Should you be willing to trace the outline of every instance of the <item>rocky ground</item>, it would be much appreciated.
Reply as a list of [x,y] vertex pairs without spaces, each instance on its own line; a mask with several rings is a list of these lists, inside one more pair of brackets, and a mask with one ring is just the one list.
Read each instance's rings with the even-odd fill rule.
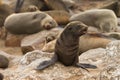
[[[4,54],[8,53],[6,56],[9,58],[10,62],[9,67],[6,69],[0,69],[0,72],[4,74],[5,78],[4,80],[119,80],[120,76],[120,59],[119,61],[120,56],[119,51],[120,47],[120,41],[115,41],[108,45],[106,49],[101,48],[90,50],[82,54],[79,58],[79,62],[82,63],[88,63],[92,64],[97,65],[98,68],[96,69],[87,69],[90,71],[88,72],[85,70],[80,68],[76,68],[71,66],[69,67],[65,66],[58,62],[54,65],[50,66],[50,67],[45,69],[45,70],[40,71],[36,71],[35,69],[38,64],[42,61],[50,59],[50,58],[53,54],[54,53],[41,52],[43,51],[37,50],[30,52],[23,56],[20,50],[20,48],[5,48],[4,46],[0,48],[0,50],[4,51],[7,53],[1,52],[0,54],[6,55]],[[3,45],[4,41],[3,42],[1,39],[0,44]]]
[[[55,30],[49,31],[46,34],[46,31],[41,32],[31,35],[23,35],[22,38],[23,40],[21,41],[21,36],[9,34],[10,36],[7,41],[4,39],[0,39],[0,54],[5,56],[10,60],[8,68],[4,69],[0,68],[0,74],[1,72],[4,76],[4,80],[120,80],[120,41],[118,40],[113,41],[106,46],[106,48],[102,48],[92,49],[86,52],[79,56],[79,62],[82,63],[89,63],[97,66],[97,68],[95,69],[89,69],[88,68],[89,72],[83,69],[74,67],[72,66],[65,66],[59,62],[55,63],[56,64],[49,67],[44,70],[39,71],[35,70],[39,63],[45,60],[46,60],[50,59],[53,55],[53,52],[44,52],[39,49],[40,47],[42,50],[41,46],[45,45],[46,37],[52,34],[55,34],[52,36],[58,36],[62,29],[55,29]],[[92,8],[96,6],[98,7],[104,4],[102,4],[102,3],[98,5],[97,4],[93,3],[90,4],[95,4],[91,6],[91,5],[85,2],[85,3],[83,4],[88,6],[86,7],[79,7],[81,11],[83,11],[92,7]],[[9,2],[7,2],[11,0],[4,0],[4,2],[9,4]],[[23,45],[21,48],[19,41],[23,42],[22,43]],[[43,35],[44,33],[44,36],[40,37],[37,36],[39,35]],[[6,47],[6,43],[10,45]],[[80,0],[75,0],[77,3],[77,1],[80,2]],[[37,45],[41,43],[43,45]],[[22,54],[25,52],[27,52],[26,54]],[[88,1],[90,0],[86,0],[84,1]],[[79,5],[79,6],[83,6],[83,5]],[[11,43],[8,42],[10,41]],[[14,46],[17,45],[16,47]],[[103,1],[105,0],[101,0]],[[31,40],[31,44],[30,42]]]

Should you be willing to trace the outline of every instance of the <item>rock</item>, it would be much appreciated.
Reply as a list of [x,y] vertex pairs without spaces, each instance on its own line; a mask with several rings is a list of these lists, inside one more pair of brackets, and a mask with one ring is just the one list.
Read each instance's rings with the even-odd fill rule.
[[106,55],[107,53],[111,52],[111,50],[116,52],[116,48],[119,52],[119,47],[120,41],[118,42],[115,41],[115,44],[109,44],[112,46],[108,46],[106,49],[100,48],[88,50],[88,51],[79,56],[79,62],[82,63],[89,63],[97,66],[99,68],[92,70],[94,69],[89,69],[89,72],[87,72],[84,70],[80,68],[78,68],[71,66],[67,67],[58,62],[57,62],[53,65],[52,65],[44,70],[40,71],[38,71],[34,70],[39,63],[45,60],[49,60],[53,55],[53,53],[48,53],[37,50],[32,52],[30,52],[26,54],[21,58],[16,62],[21,63],[19,64],[14,64],[16,67],[13,66],[13,68],[9,68],[6,70],[0,70],[2,74],[3,72],[4,78],[6,80],[40,80],[80,80],[97,80],[101,79],[104,80],[108,80],[112,79],[114,80],[119,79],[120,66],[119,68],[120,63],[119,58],[120,56],[116,56],[116,60],[118,61],[114,62],[110,57],[109,62],[107,57],[109,57],[110,56]]
[[120,41],[118,40],[116,40],[111,42],[106,46],[107,54],[106,55],[111,58],[115,59],[120,58]]
[[52,41],[44,45],[44,46],[41,50],[44,52],[53,52],[55,48],[56,40],[56,39]]
[[[14,63],[10,62],[17,57],[13,55],[10,55],[10,53],[6,53],[6,52],[0,50],[0,67],[1,67],[1,65],[3,65],[3,62],[4,62],[4,66],[5,66],[5,68],[8,68],[11,67]],[[14,48],[15,50],[17,49]],[[2,56],[1,56],[2,55]],[[1,57],[2,57],[2,58]],[[9,65],[9,66],[8,66]]]
[[119,60],[120,56],[120,41],[118,40],[114,41],[113,41],[108,44],[106,48],[105,60],[104,61],[106,65],[106,67],[104,67],[101,71],[100,76],[102,80],[104,80],[106,78],[109,80],[111,79],[116,80],[114,79],[119,79],[120,78],[119,74],[120,76],[120,58]]
[[5,41],[5,46],[10,47],[10,46],[13,47],[19,47],[21,42],[21,40],[27,35],[18,35],[10,33],[9,34],[8,32],[7,37]]
[[55,29],[41,31],[41,32],[28,36],[23,39],[21,43],[21,49],[23,53],[24,54],[30,51],[37,50],[35,49],[39,49],[39,50],[43,48],[43,47],[46,43],[46,37],[51,36],[53,36],[57,37],[57,36],[61,31],[63,29],[59,28],[53,28]]
[[[87,62],[94,63],[96,65],[100,65],[102,63],[101,60],[105,58],[102,56],[105,56],[106,52],[107,51],[103,48],[95,48],[97,49],[92,49],[85,52],[80,55],[79,58],[80,62],[84,62],[89,61]],[[94,56],[93,57],[93,55],[94,55]],[[98,67],[99,67],[100,66],[98,66]]]
[[8,58],[2,55],[0,55],[0,68],[7,68],[9,64],[9,62]]
[[42,61],[50,59],[53,55],[53,52],[52,54],[50,53],[44,53],[41,51],[37,51],[39,50],[31,52],[30,52],[24,55],[23,58],[20,59],[20,63],[22,63],[17,65],[19,66],[12,71],[13,70],[9,69],[7,70],[3,72],[4,71],[2,71],[5,75],[5,80],[17,79],[24,80],[30,79],[41,80],[39,79],[44,80],[65,80],[70,77],[73,76],[78,76],[78,75],[82,77],[85,75],[82,73],[82,69],[81,69],[74,67],[70,66],[72,67],[67,67],[59,63],[54,64],[56,65],[51,66],[48,68],[42,71],[36,71],[34,70],[38,64]]
[[39,50],[35,50],[30,52],[29,52],[24,55],[20,61],[21,64],[24,65],[28,65],[34,61],[38,59],[41,59],[43,57],[49,57],[50,53],[43,52]]

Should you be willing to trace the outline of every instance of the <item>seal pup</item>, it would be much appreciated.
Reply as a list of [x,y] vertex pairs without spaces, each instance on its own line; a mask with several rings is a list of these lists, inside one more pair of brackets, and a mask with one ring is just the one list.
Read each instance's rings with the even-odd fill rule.
[[47,29],[48,30],[57,26],[57,23],[52,17],[45,13],[43,12],[37,11],[35,12],[31,12],[21,13],[13,14],[7,17],[4,24],[5,28],[11,33],[16,34],[29,34],[36,33],[44,29]]
[[85,68],[97,68],[96,66],[89,64],[78,63],[79,51],[79,37],[83,35],[87,32],[87,28],[89,28],[84,24],[78,21],[74,21],[72,22],[71,22],[67,24],[65,29],[63,31],[60,36],[57,40],[55,47],[55,51],[54,55],[51,60],[45,61],[44,61],[38,65],[36,69],[39,70],[41,70],[53,64],[57,61],[59,61],[65,65],[65,66],[69,66],[74,65],[72,66],[80,67],[86,70],[88,70]]
[[117,18],[115,14],[112,10],[106,9],[91,9],[93,10],[89,10],[73,15],[72,17],[71,15],[70,21],[80,21],[89,26],[92,26],[98,29],[99,31],[104,32],[112,32],[116,31],[118,26],[117,25]]

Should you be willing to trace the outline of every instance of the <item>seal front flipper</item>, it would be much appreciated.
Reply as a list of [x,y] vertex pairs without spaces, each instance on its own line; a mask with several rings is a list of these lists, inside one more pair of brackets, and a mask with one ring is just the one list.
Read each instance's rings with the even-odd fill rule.
[[97,66],[90,64],[83,63],[79,63],[79,65],[86,67],[84,68],[89,68],[96,69],[97,67]]
[[82,68],[83,69],[84,69],[89,72],[89,70],[85,68],[89,68],[96,69],[97,67],[97,66],[89,64],[83,63],[78,63],[74,66]]
[[20,10],[24,2],[24,0],[17,0],[15,8],[15,13],[21,12],[20,11]]
[[55,53],[51,60],[45,61],[44,61],[37,66],[36,70],[42,70],[50,66],[51,65],[55,64],[55,63],[58,59],[56,54]]

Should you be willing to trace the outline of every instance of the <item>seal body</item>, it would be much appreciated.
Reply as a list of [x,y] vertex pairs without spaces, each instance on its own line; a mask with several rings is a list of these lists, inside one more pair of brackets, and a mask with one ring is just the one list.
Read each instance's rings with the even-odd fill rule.
[[74,15],[70,18],[70,21],[80,21],[89,26],[91,26],[95,27],[99,30],[103,32],[112,32],[117,30],[117,18],[115,14],[112,10],[104,9],[94,9],[92,10],[88,10],[84,12],[79,13]]
[[13,14],[7,17],[7,19],[5,21],[4,25],[7,30],[12,33],[17,34],[29,34],[38,32],[44,29],[50,29],[57,26],[57,24],[55,20],[47,14],[46,13],[37,11],[38,12],[29,12],[23,13]]

